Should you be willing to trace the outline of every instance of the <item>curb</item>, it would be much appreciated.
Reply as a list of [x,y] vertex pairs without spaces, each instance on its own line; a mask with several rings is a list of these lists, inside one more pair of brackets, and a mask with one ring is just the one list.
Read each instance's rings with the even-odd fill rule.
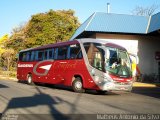
[[152,87],[152,88],[156,87],[160,87],[160,84],[156,83],[158,84],[154,83],[150,84],[152,83],[145,83],[135,82],[134,84],[133,82],[133,87]]

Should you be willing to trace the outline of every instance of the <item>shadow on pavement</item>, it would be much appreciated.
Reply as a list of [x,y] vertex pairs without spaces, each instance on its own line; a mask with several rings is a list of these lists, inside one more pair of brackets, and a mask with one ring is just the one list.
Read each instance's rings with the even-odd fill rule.
[[[18,97],[10,99],[7,106],[0,116],[0,119],[5,117],[9,113],[10,115],[10,111],[8,110],[18,110],[15,112],[15,116],[18,115],[18,120],[76,120],[74,119],[78,120],[92,118],[96,116],[91,116],[80,114],[80,111],[78,111],[77,105],[79,102],[83,94],[79,93],[75,93],[74,100],[75,101],[71,102],[67,101],[55,96],[51,96],[47,94],[43,93],[41,89],[44,89],[39,87],[35,85],[34,86],[37,92],[37,93],[32,96]],[[33,111],[30,111],[34,109],[27,109],[30,108],[39,106],[43,105],[44,105],[48,107],[49,109],[49,114],[42,114],[42,112],[38,113],[39,112],[35,111],[36,114],[35,115]],[[55,107],[58,104],[67,104],[69,107],[69,114],[64,114],[61,112]],[[63,90],[65,89],[71,91],[73,91],[72,90],[65,87]],[[22,114],[20,114],[25,112],[19,110],[23,110],[28,113]],[[62,89],[62,88],[58,86],[58,89]],[[22,113],[18,114],[18,112],[19,111]],[[51,86],[49,87],[54,87],[52,86]],[[64,108],[62,109],[67,109],[65,108]],[[37,110],[36,108],[35,110]],[[39,111],[41,111],[40,109]],[[44,88],[45,90],[45,87]],[[43,107],[42,108],[43,110]]]
[[160,98],[160,87],[133,87],[132,93],[140,94],[143,95],[157,98]]
[[[35,85],[43,87],[41,88],[43,89],[47,89],[48,88],[62,90],[63,91],[64,90],[75,93],[72,88],[71,86],[58,85],[57,83],[57,85],[51,84],[37,83],[35,83]],[[119,95],[119,94],[112,92],[107,92],[104,94],[97,93],[96,90],[94,90],[86,89],[84,94],[83,92],[82,94],[99,95]],[[26,84],[28,83],[22,81],[18,83]]]
[[8,86],[1,84],[0,83],[0,88],[10,88]]
[[[36,85],[44,87],[45,85],[45,87],[55,89],[62,90],[71,91],[69,92],[74,92],[75,93],[72,88],[72,87],[61,85],[45,84],[38,83],[40,84],[36,84]],[[104,95],[102,96],[107,95],[121,95],[114,92],[106,92],[105,94],[101,93],[103,94],[99,93],[97,93],[96,90],[94,90],[86,89],[84,94],[83,92],[82,94],[98,95]],[[44,88],[44,89],[45,89],[46,88]]]
[[[58,104],[62,103],[64,101],[59,98],[54,96],[52,97],[42,92],[41,91],[38,87],[35,86],[35,87],[38,92],[38,94],[36,94],[33,96],[25,97],[21,97],[13,98],[9,101],[8,105],[2,113],[3,115],[1,116],[2,118],[4,114],[5,115],[6,115],[8,110],[11,109],[21,108],[26,110],[27,112],[27,114],[21,115],[20,114],[18,119],[26,120],[28,119],[41,120],[45,120],[43,119],[47,120],[47,116],[49,120],[50,120],[50,118],[54,120],[67,120],[68,118],[68,117],[64,115],[55,108],[55,105]],[[45,105],[49,108],[50,112],[50,115],[47,115],[43,114],[45,115],[34,114],[30,111],[24,108],[39,106],[40,105]],[[37,113],[36,110],[35,112]]]

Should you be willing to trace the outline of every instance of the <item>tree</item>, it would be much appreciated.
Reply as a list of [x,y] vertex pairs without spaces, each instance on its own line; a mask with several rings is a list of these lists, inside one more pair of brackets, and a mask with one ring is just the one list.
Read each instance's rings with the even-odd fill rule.
[[8,36],[10,35],[6,34],[0,38],[0,44],[4,41],[8,39],[10,37]]
[[2,54],[2,57],[4,66],[8,67],[7,68],[7,71],[10,71],[10,69],[14,60],[15,56],[14,58],[15,52],[13,49],[5,49]]
[[0,67],[4,66],[3,65],[3,63],[2,54],[4,53],[5,49],[0,47]]
[[9,39],[9,35],[7,34],[6,34],[0,38],[0,51],[4,46],[5,42]]
[[19,25],[18,27],[16,27],[12,30],[12,34],[8,40],[6,41],[5,42],[5,47],[7,48],[11,48],[18,52],[19,51],[26,48],[26,36],[27,28],[26,30],[27,24],[23,24]]
[[153,14],[156,10],[157,9],[159,8],[159,5],[153,4],[153,5],[146,7],[141,6],[137,6],[132,10],[132,14],[135,15],[149,16],[153,15]]
[[10,47],[17,50],[18,51],[22,49],[40,46],[42,45],[64,41],[68,40],[72,35],[79,25],[78,18],[74,16],[74,11],[72,10],[60,10],[56,11],[50,10],[49,12],[36,14],[37,15],[33,15],[28,23],[13,30],[12,35],[8,41],[6,43],[6,47]]
[[67,11],[63,10],[56,11],[50,10],[50,11],[46,13],[42,13],[35,15],[33,15],[31,20],[30,21],[28,25],[27,36],[26,34],[27,40],[27,47],[38,46],[46,44],[54,43],[62,41],[65,41],[69,39],[73,33],[77,28],[79,25],[79,23],[77,19],[74,15],[74,11],[70,10]]
[[5,50],[4,45],[7,40],[8,40],[9,36],[10,35],[7,34],[3,35],[0,39],[0,67],[2,67],[3,63],[2,54],[3,54]]
[[74,16],[74,11],[72,10],[61,10],[55,11],[51,10],[48,12],[44,13],[40,13],[32,16],[30,20],[27,23],[23,24],[20,25],[12,30],[12,34],[8,40],[5,40],[4,48],[7,49],[0,54],[1,56],[1,62],[3,66],[7,66],[7,70],[10,70],[11,66],[13,66],[16,60],[16,55],[20,50],[28,48],[35,47],[47,44],[54,43],[62,41],[65,41],[69,39],[80,24],[77,17]]

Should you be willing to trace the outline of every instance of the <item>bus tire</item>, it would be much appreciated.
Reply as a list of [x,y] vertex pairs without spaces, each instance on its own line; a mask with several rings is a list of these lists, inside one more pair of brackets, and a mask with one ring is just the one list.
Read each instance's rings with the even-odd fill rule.
[[30,74],[28,74],[27,77],[27,84],[32,85],[33,83],[32,79],[32,75]]
[[18,79],[17,82],[19,83],[23,82],[22,81]]
[[76,77],[72,84],[72,87],[75,92],[82,93],[86,91],[84,90],[82,81],[80,77]]
[[108,91],[97,90],[95,91],[99,94],[106,94],[107,92]]
[[132,93],[132,88],[131,88],[128,90],[126,91],[130,93],[131,91]]

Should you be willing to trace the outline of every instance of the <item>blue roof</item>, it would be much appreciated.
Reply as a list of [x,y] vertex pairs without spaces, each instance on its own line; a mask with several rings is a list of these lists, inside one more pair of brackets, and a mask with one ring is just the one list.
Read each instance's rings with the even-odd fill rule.
[[107,13],[97,12],[93,14],[79,27],[71,38],[70,40],[72,40],[79,36],[81,34],[86,31],[91,32],[96,32],[121,33],[139,34],[146,34],[157,30],[160,29],[160,22],[157,21],[160,20],[160,13],[157,14],[152,16],[141,16],[129,15],[117,14]]
[[75,38],[84,31],[85,31],[85,29],[91,20],[92,18],[92,16],[91,16],[78,28],[74,34],[71,39],[74,39]]
[[158,14],[153,15],[151,18],[149,27],[148,32],[148,33],[153,32],[160,29],[160,13],[156,13]]

